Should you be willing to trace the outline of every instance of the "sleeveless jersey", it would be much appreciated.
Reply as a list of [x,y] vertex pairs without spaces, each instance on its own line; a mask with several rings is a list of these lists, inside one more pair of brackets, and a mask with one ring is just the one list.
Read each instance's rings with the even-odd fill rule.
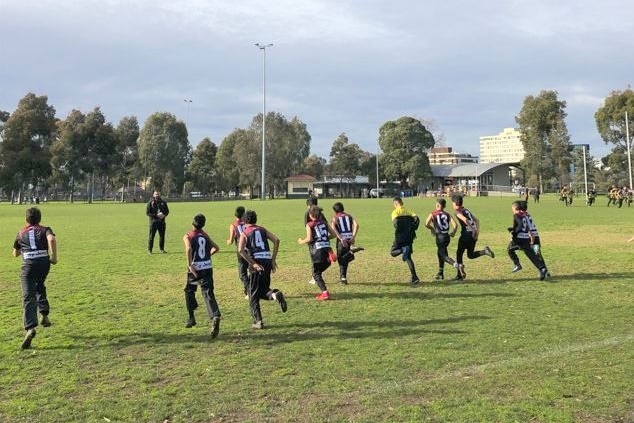
[[340,235],[343,240],[349,240],[353,238],[353,230],[354,218],[350,215],[346,213],[337,213],[333,220],[334,226],[336,230]]
[[267,232],[265,228],[254,225],[246,226],[246,227],[243,233],[245,235],[246,239],[245,249],[248,255],[257,261],[262,260],[272,260],[272,254],[270,250],[267,236]]
[[[474,217],[468,209],[462,207],[456,211],[456,214],[457,220],[461,226],[461,234],[468,234],[472,235],[476,226]],[[468,224],[467,224],[461,219],[457,217],[460,212],[467,220]]]
[[50,234],[54,235],[51,228],[38,225],[27,225],[19,231],[14,242],[14,247],[16,250],[20,250],[24,261],[30,261],[49,260],[47,235]]
[[190,241],[191,249],[190,253],[192,261],[192,268],[196,270],[207,270],[212,268],[211,250],[212,248],[211,241],[208,235],[203,231],[194,229],[186,234]]
[[528,219],[526,218],[526,214],[522,212],[514,215],[514,220],[513,233],[515,237],[520,240],[529,240],[529,234],[530,228]]
[[539,234],[535,224],[532,218],[529,214],[525,212],[524,217],[527,223],[529,231],[534,238],[539,238]]
[[234,222],[232,224],[234,239],[236,240],[236,245],[241,235],[244,231],[246,227],[246,225],[242,219],[236,218]]
[[311,241],[309,242],[309,246],[312,249],[317,250],[330,248],[329,237],[329,232],[326,223],[320,220],[316,221],[311,221],[307,224],[312,231]]
[[451,218],[447,212],[439,210],[436,210],[431,213],[432,215],[432,219],[434,230],[437,235],[445,235],[449,234]]

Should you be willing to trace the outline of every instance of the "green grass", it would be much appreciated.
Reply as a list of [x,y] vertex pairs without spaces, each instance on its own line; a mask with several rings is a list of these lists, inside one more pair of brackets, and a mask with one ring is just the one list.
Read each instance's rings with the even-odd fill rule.
[[[486,257],[466,262],[468,282],[430,282],[437,269],[434,241],[428,231],[420,229],[413,257],[423,286],[410,288],[406,264],[388,255],[392,239],[390,199],[343,201],[361,225],[358,244],[367,247],[350,266],[348,287],[337,284],[338,269],[331,268],[324,275],[335,300],[315,302],[316,287],[308,284],[310,266],[305,246],[296,245],[303,232],[304,201],[242,202],[258,211],[259,221],[282,239],[278,270],[272,284],[284,291],[290,307],[283,315],[275,303],[262,304],[266,330],[254,332],[237,275],[234,246],[224,246],[235,203],[171,203],[168,221],[166,255],[146,254],[147,221],[142,204],[42,204],[43,221],[57,233],[60,263],[52,269],[47,283],[53,327],[39,329],[31,350],[18,349],[23,336],[19,276],[20,259],[10,258],[11,243],[23,220],[24,206],[0,205],[0,240],[6,251],[0,258],[0,422],[266,422],[377,422],[381,421],[480,422],[624,422],[634,420],[634,312],[634,243],[625,243],[634,233],[634,208],[585,207],[579,201],[568,209],[548,195],[529,209],[541,233],[544,254],[554,278],[549,283],[537,281],[537,272],[521,254],[524,271],[511,275],[512,264],[506,255],[511,198],[468,198],[465,203],[481,220],[480,248],[488,243],[498,255],[492,260]],[[197,310],[199,326],[187,330],[183,293],[186,266],[181,239],[196,212],[206,213],[210,235],[224,248],[214,259],[215,292],[223,315],[220,337],[210,342],[204,309]],[[424,218],[433,208],[433,199],[407,199],[405,204]],[[321,200],[329,217],[333,200]],[[449,250],[455,255],[455,238]]]

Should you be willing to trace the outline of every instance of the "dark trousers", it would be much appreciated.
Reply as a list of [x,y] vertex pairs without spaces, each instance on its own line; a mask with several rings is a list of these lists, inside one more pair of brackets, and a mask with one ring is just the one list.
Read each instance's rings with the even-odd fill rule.
[[245,295],[248,294],[249,275],[248,274],[248,262],[237,252],[238,274],[239,278],[243,285],[244,293]]
[[540,270],[545,268],[545,265],[543,261],[534,251],[528,240],[518,239],[511,241],[508,246],[507,251],[509,256],[515,265],[518,266],[520,265],[520,260],[516,253],[517,249],[523,251],[536,268]]
[[24,328],[27,330],[38,326],[37,312],[39,311],[42,315],[48,315],[50,310],[50,306],[47,299],[45,281],[50,269],[50,263],[47,257],[45,260],[30,261],[23,263],[21,273],[21,280],[24,315]]
[[350,250],[350,245],[344,247],[340,240],[337,240],[337,261],[339,265],[340,274],[340,278],[347,278],[347,271],[349,263],[355,259],[354,254]]
[[187,281],[184,289],[186,306],[190,318],[194,318],[194,312],[198,306],[195,294],[197,290],[198,285],[200,285],[202,297],[205,303],[208,314],[210,318],[219,317],[221,316],[220,310],[215,298],[213,280],[213,269],[199,271],[196,277],[190,273],[187,274]]
[[162,252],[164,249],[165,235],[166,227],[166,223],[164,219],[151,219],[150,222],[148,244],[148,250],[152,253],[154,242],[154,240],[157,230],[159,234],[159,247]]
[[412,281],[418,279],[416,272],[414,263],[411,257],[413,252],[413,248],[412,244],[401,246],[395,241],[392,246],[390,254],[391,253],[392,257],[396,257],[401,255],[404,247],[408,247],[410,252],[409,257],[405,261],[411,273]]
[[312,265],[313,279],[315,280],[316,284],[322,292],[327,290],[325,282],[323,278],[323,272],[327,270],[331,264],[329,260],[324,262],[314,263]]
[[450,236],[447,234],[440,234],[436,235],[437,255],[439,267],[439,273],[442,273],[444,268],[444,263],[447,263],[453,266],[455,261],[448,256],[448,247],[450,243]]
[[264,269],[259,272],[251,271],[249,275],[248,286],[249,303],[251,312],[254,322],[262,322],[262,317],[260,305],[260,300],[273,300],[273,293],[279,292],[276,290],[271,290],[270,286],[271,282],[272,261],[268,260],[257,261]]
[[484,250],[480,251],[475,251],[476,241],[471,234],[467,233],[468,234],[461,234],[461,235],[458,241],[456,262],[463,265],[463,255],[466,250],[467,256],[470,259],[475,259],[485,254]]

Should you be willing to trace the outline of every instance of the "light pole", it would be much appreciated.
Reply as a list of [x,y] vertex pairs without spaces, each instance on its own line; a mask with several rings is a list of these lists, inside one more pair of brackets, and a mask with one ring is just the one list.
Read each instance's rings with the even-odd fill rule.
[[190,99],[184,99],[183,101],[187,104],[186,115],[186,122],[187,130],[189,130],[188,125],[189,116],[189,112],[190,104],[194,101]]
[[377,137],[377,143],[376,148],[377,146],[376,161],[376,199],[380,198],[380,194],[379,173],[379,142]]
[[632,173],[631,152],[631,142],[629,134],[629,130],[628,113],[629,112],[625,111],[626,136],[627,152],[628,159],[629,179],[629,186],[630,190],[634,189],[632,177]]
[[265,44],[255,43],[255,46],[262,50],[263,54],[263,102],[262,125],[262,154],[261,161],[262,165],[261,182],[261,200],[265,200],[265,143],[266,137],[265,133],[266,107],[266,49],[273,46],[273,43]]

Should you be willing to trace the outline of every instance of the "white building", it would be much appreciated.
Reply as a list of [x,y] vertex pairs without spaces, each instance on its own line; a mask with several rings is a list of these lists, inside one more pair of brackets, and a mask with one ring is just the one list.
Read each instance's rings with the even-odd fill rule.
[[505,128],[502,132],[496,135],[480,137],[480,163],[516,163],[523,159],[525,154],[523,146],[520,140],[520,132],[513,128]]

